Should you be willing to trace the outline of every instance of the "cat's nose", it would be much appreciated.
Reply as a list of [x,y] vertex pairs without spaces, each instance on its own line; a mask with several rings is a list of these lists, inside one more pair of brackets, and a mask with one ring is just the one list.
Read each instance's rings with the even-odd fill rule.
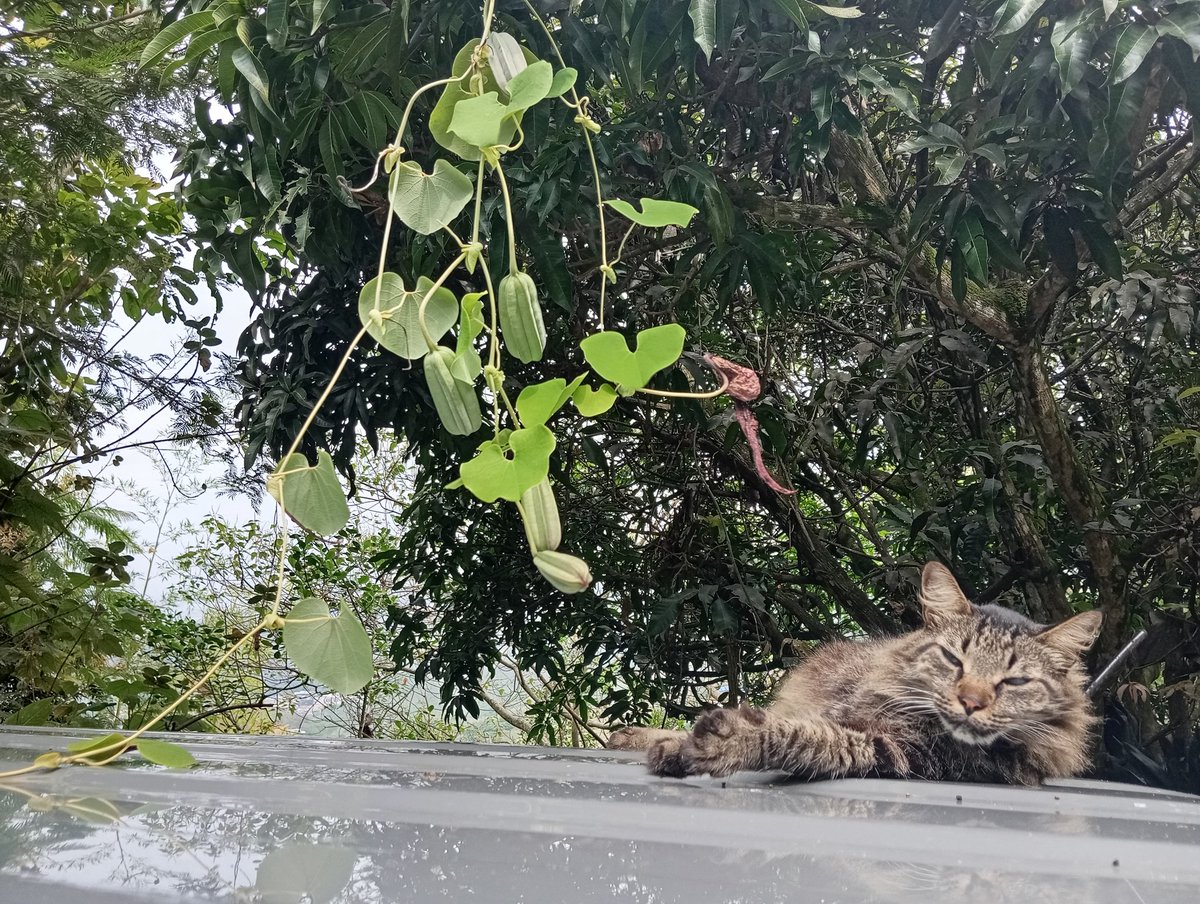
[[982,697],[970,692],[963,692],[958,695],[958,699],[965,713],[969,716],[986,706],[986,702]]

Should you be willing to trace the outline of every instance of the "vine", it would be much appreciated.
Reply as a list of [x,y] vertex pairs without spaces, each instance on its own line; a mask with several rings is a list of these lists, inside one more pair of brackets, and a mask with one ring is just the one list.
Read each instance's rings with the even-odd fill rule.
[[[483,402],[491,406],[490,433],[447,490],[465,489],[485,503],[511,502],[522,521],[535,567],[548,582],[564,593],[583,592],[593,581],[588,563],[561,549],[562,526],[549,472],[557,441],[547,423],[569,403],[585,419],[603,415],[621,398],[643,393],[661,397],[707,399],[723,394],[730,385],[729,375],[717,370],[721,385],[709,392],[679,393],[649,388],[652,378],[679,361],[686,333],[676,322],[639,331],[632,347],[620,332],[605,329],[607,286],[617,284],[616,266],[634,228],[686,228],[698,211],[688,204],[643,197],[639,208],[624,200],[604,198],[592,136],[602,128],[588,114],[589,99],[576,91],[577,70],[567,67],[550,28],[528,1],[524,4],[542,27],[560,67],[556,69],[506,33],[493,30],[496,0],[485,0],[481,33],[457,53],[449,76],[420,86],[409,98],[392,142],[379,152],[369,187],[384,173],[388,178],[387,209],[377,272],[360,293],[358,311],[362,324],[266,485],[282,512],[274,598],[259,621],[211,665],[207,672],[172,703],[129,735],[113,734],[68,745],[66,753],[50,752],[0,778],[72,764],[104,765],[134,747],[146,760],[180,768],[195,762],[183,747],[143,737],[195,693],[242,647],[266,630],[282,630],[284,646],[297,667],[334,691],[353,694],[371,680],[371,643],[360,621],[345,608],[335,617],[323,600],[305,597],[281,615],[286,585],[287,517],[320,536],[335,534],[345,526],[351,514],[328,452],[320,450],[314,466],[297,450],[363,339],[369,335],[385,350],[409,361],[423,361],[425,378],[440,422],[450,434],[470,436],[484,428]],[[512,399],[505,387],[504,355],[528,363],[542,358],[547,338],[536,283],[519,265],[514,210],[502,159],[526,145],[521,120],[537,104],[558,99],[575,113],[591,165],[600,235],[598,328],[579,343],[589,368],[569,382],[561,377],[527,385]],[[411,288],[386,267],[395,220],[420,235],[446,232],[459,249],[451,263],[433,279],[421,276]],[[427,125],[434,142],[463,161],[477,164],[474,181],[443,157],[428,171],[407,156],[403,142],[418,97],[441,88]],[[496,178],[507,235],[507,272],[494,287],[486,248],[480,239],[484,193],[490,173]],[[175,23],[150,42],[142,65],[157,59],[186,34]],[[480,270],[484,289],[457,298],[444,284],[462,267],[470,277]],[[609,259],[606,208],[629,222],[614,259]],[[471,206],[470,241],[463,241],[451,226]],[[486,330],[486,359],[475,345]],[[453,349],[441,343],[457,325]]]

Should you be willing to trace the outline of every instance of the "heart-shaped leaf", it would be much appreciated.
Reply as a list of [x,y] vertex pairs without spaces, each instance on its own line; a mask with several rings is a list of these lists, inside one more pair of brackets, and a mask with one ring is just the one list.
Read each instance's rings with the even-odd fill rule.
[[[402,357],[412,360],[421,359],[429,349],[420,329],[419,313],[421,301],[434,285],[427,277],[420,277],[413,291],[406,290],[400,277],[393,273],[384,273],[376,305],[377,283],[378,277],[369,281],[360,293],[359,315],[368,332],[381,346]],[[459,305],[452,292],[440,286],[433,294],[426,308],[426,326],[434,342],[439,341],[457,321],[459,314]]]
[[527,427],[546,423],[572,396],[586,375],[582,374],[569,384],[562,377],[527,386],[521,391],[516,403],[517,411],[523,425]]
[[137,750],[143,758],[155,764],[173,768],[187,768],[196,764],[195,758],[184,748],[173,743],[153,739],[139,738],[136,743]]
[[548,476],[550,458],[556,443],[553,433],[543,424],[514,431],[507,438],[507,452],[496,439],[482,444],[474,458],[459,467],[463,485],[484,502],[492,503],[501,498],[516,503],[523,493]]
[[586,360],[601,377],[618,385],[619,389],[630,391],[643,388],[656,373],[676,362],[681,354],[686,334],[682,326],[675,324],[667,324],[638,332],[635,351],[630,350],[623,335],[614,331],[604,331],[587,337],[579,343]]
[[311,467],[302,453],[294,453],[277,467],[267,481],[267,491],[294,520],[312,532],[321,535],[330,535],[338,532],[348,521],[349,511],[345,496],[334,470],[332,459],[326,451],[319,449],[317,466]]
[[508,115],[512,116],[534,106],[548,96],[553,84],[553,71],[551,65],[547,62],[540,60],[529,65],[507,83],[507,87],[510,97],[507,105]]
[[440,159],[435,162],[432,175],[428,175],[413,161],[402,163],[392,171],[389,186],[389,197],[395,213],[408,226],[416,232],[427,235],[438,231],[453,221],[473,197],[472,181],[446,160]]
[[549,98],[557,98],[564,94],[574,86],[578,77],[578,73],[575,68],[567,67],[554,72],[551,86],[546,96]]
[[507,118],[508,108],[500,103],[496,92],[490,92],[477,97],[471,97],[456,103],[449,127],[450,131],[473,147],[484,148],[510,143],[515,131],[512,121]]
[[[450,82],[446,87],[430,115],[428,126],[430,132],[439,145],[467,160],[476,161],[480,159],[480,151],[450,131],[450,126],[457,104],[461,101],[472,97],[466,91],[466,80]],[[467,71],[475,48],[480,41],[472,39],[457,54],[452,64],[452,76],[457,77],[461,76]],[[485,89],[491,88],[498,89],[489,67],[484,67]]]
[[618,199],[607,200],[605,203],[619,214],[639,225],[650,228],[656,228],[671,225],[681,227],[687,226],[699,210],[695,207],[679,202],[641,198],[642,211],[638,210],[628,202]]
[[602,383],[595,391],[587,386],[580,386],[573,394],[572,400],[579,413],[585,417],[595,417],[608,411],[616,402],[618,396],[613,386],[607,383]]
[[284,622],[283,639],[286,652],[298,669],[337,693],[352,694],[362,689],[370,680],[373,674],[372,650],[370,640],[360,621],[345,607],[337,618],[332,616],[326,603],[314,596],[298,601],[289,612]]

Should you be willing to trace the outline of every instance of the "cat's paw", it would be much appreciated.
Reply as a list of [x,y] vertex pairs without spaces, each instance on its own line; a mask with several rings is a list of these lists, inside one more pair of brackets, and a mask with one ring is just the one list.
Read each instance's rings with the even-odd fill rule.
[[674,737],[662,738],[651,745],[647,752],[647,763],[650,770],[653,774],[664,777],[682,778],[690,774],[681,756],[681,751],[688,739],[685,734],[680,737]]
[[612,732],[605,743],[606,749],[615,750],[646,750],[652,745],[653,739],[651,730],[642,727],[628,726]]
[[683,768],[687,774],[708,774],[718,778],[727,776],[742,769],[758,768],[749,755],[755,748],[750,734],[767,719],[762,710],[743,707],[738,709],[717,709],[704,713],[696,723],[691,734],[681,746],[679,756]]

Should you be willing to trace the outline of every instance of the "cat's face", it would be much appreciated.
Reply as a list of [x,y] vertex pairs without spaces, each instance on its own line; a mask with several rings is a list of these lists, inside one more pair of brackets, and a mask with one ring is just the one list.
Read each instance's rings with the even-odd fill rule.
[[1001,738],[1025,744],[1047,737],[1047,729],[1086,705],[1081,686],[1080,658],[1095,638],[1101,620],[1099,612],[1085,612],[1047,629],[1014,612],[994,606],[972,607],[946,568],[932,563],[923,571],[921,596],[927,625],[909,660],[905,684],[924,701],[923,708],[935,714],[952,738],[962,743],[985,746]]

